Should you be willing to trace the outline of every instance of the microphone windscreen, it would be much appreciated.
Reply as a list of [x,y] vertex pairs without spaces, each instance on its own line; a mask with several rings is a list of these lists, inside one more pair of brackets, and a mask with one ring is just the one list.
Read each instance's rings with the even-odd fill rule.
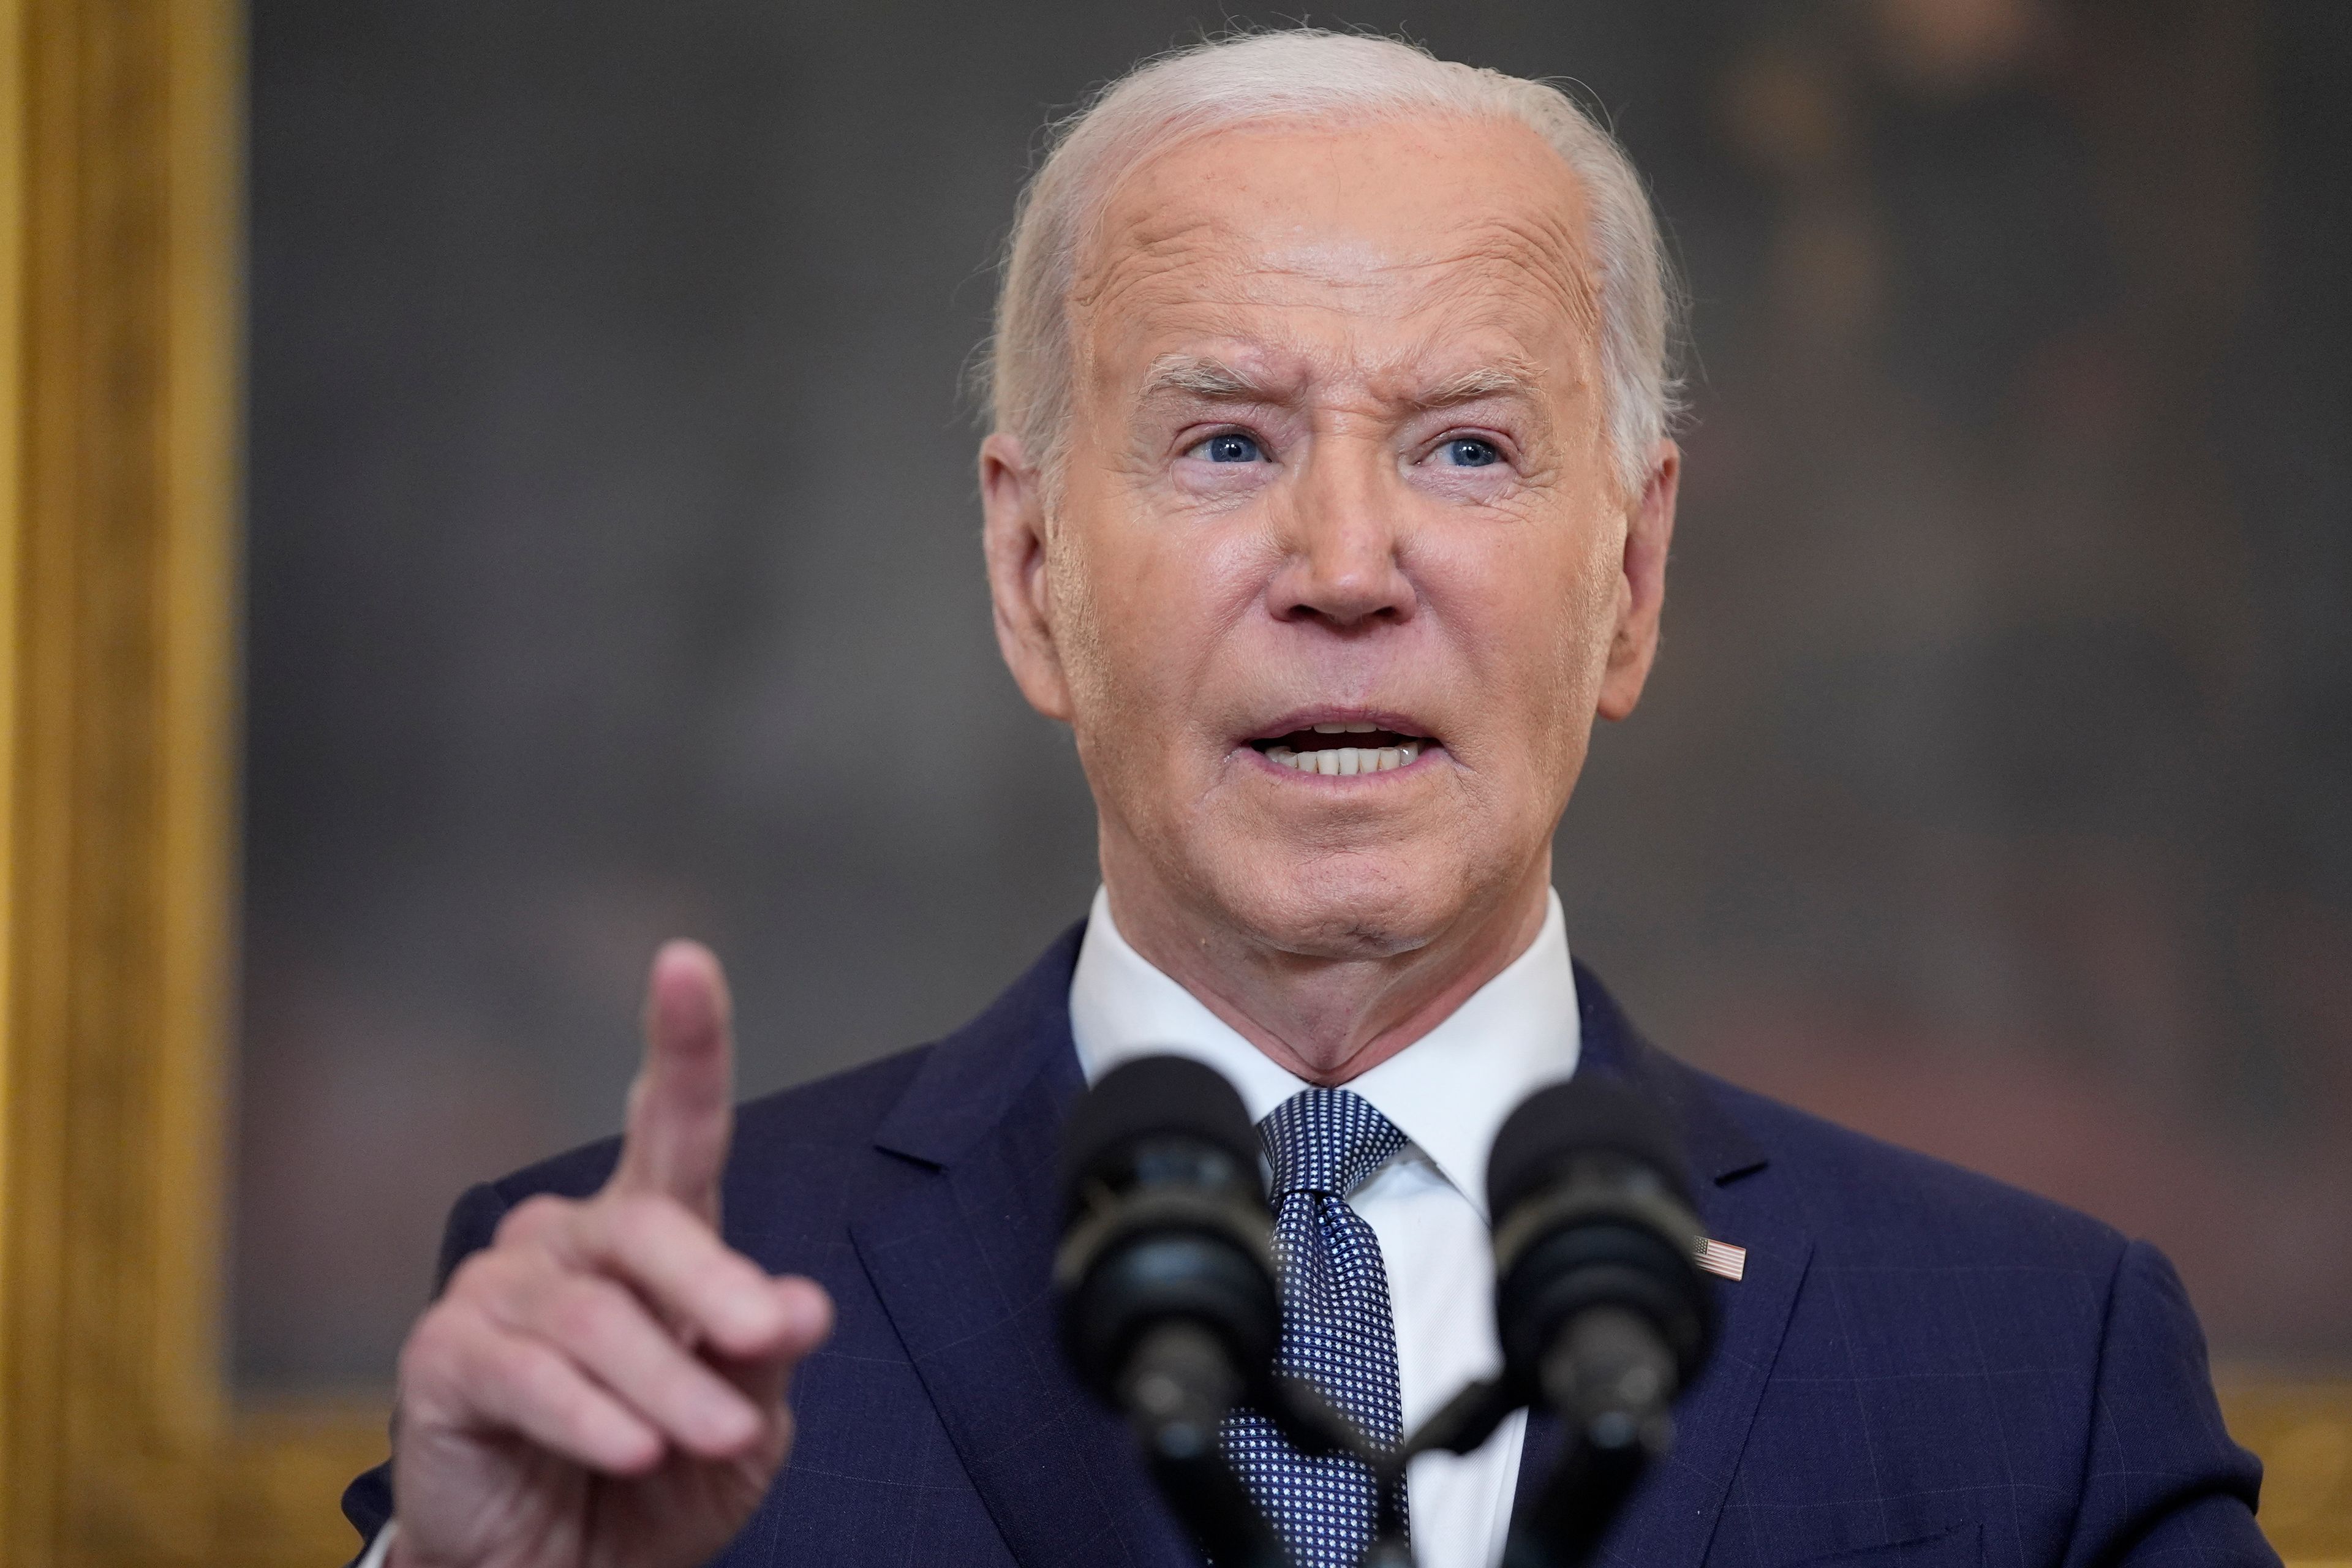
[[1660,1109],[1620,1080],[1598,1074],[1583,1073],[1534,1092],[1509,1115],[1492,1144],[1487,1173],[1489,1213],[1498,1224],[1516,1205],[1551,1180],[1569,1159],[1593,1152],[1612,1153],[1652,1169],[1686,1206],[1690,1201],[1689,1186],[1675,1131]]
[[1260,1154],[1259,1138],[1238,1093],[1220,1073],[1195,1059],[1173,1055],[1157,1055],[1134,1058],[1113,1069],[1090,1088],[1074,1111],[1065,1135],[1061,1185],[1066,1200],[1076,1196],[1076,1187],[1103,1163],[1145,1138],[1181,1137],[1206,1142],[1226,1151],[1245,1171],[1255,1173]]

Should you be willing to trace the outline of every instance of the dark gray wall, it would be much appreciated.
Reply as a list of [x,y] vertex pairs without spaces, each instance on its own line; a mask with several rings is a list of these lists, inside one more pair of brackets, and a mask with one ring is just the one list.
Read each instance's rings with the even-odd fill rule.
[[[933,1035],[977,1006],[1082,908],[1093,884],[1090,807],[1064,734],[1024,710],[990,638],[960,371],[985,325],[994,251],[1047,110],[1221,16],[1181,5],[256,3],[253,34],[247,844],[237,1356],[248,1387],[380,1379],[425,1289],[438,1215],[463,1184],[613,1127],[633,1057],[637,985],[657,939],[690,931],[720,949],[738,984],[747,1090],[782,1086]],[[1478,63],[1580,79],[1654,178],[1696,297],[1690,476],[1663,668],[1642,715],[1602,738],[1560,847],[1571,934],[1669,1046],[1738,1077],[2083,1203],[2174,1248],[2226,1349],[2352,1354],[2352,489],[2346,12],[2334,5],[1955,5],[1958,30],[1906,29],[1913,5],[1446,3],[1347,12]]]

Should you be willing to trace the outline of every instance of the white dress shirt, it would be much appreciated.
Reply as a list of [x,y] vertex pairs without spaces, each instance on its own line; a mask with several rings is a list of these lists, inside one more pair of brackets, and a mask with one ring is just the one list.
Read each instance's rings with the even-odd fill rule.
[[[1551,892],[1543,926],[1530,947],[1422,1039],[1346,1085],[1386,1116],[1410,1141],[1347,1200],[1377,1235],[1387,1273],[1397,1345],[1402,1423],[1408,1434],[1470,1380],[1492,1374],[1501,1364],[1493,1316],[1493,1271],[1485,1198],[1486,1153],[1504,1119],[1528,1092],[1573,1074],[1580,1044],[1579,1017],[1561,905]],[[1088,1082],[1131,1057],[1167,1051],[1198,1058],[1235,1085],[1254,1121],[1308,1085],[1272,1061],[1172,979],[1138,954],[1117,931],[1105,892],[1096,894],[1068,997],[1072,1028],[1082,1068]],[[1500,1561],[1514,1499],[1526,1416],[1516,1412],[1471,1456],[1423,1455],[1409,1468],[1408,1501],[1417,1568],[1491,1568]],[[381,1531],[356,1568],[381,1568],[397,1521]]]
[[[1485,1194],[1486,1155],[1502,1121],[1528,1092],[1573,1074],[1581,1036],[1560,901],[1550,893],[1544,925],[1529,948],[1418,1042],[1346,1084],[1403,1131],[1409,1142],[1347,1200],[1376,1234],[1387,1273],[1397,1345],[1402,1424],[1408,1434],[1470,1380],[1492,1374],[1501,1364],[1493,1316],[1493,1268]],[[1234,1084],[1254,1121],[1309,1085],[1270,1059],[1125,942],[1098,890],[1072,979],[1069,1012],[1078,1056],[1088,1082],[1132,1057],[1167,1051],[1202,1060]],[[1501,1557],[1516,1489],[1526,1415],[1517,1412],[1473,1455],[1426,1454],[1410,1466],[1408,1500],[1417,1568],[1491,1568]]]

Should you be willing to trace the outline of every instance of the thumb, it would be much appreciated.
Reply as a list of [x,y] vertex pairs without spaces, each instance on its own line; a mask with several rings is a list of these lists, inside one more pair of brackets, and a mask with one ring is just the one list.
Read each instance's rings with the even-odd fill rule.
[[720,963],[708,949],[691,941],[672,941],[656,952],[649,976],[645,1017],[646,1047],[642,1064],[630,1090],[622,1155],[607,1190],[667,1195],[716,1226],[719,1183],[731,1134],[732,1098],[731,1005]]

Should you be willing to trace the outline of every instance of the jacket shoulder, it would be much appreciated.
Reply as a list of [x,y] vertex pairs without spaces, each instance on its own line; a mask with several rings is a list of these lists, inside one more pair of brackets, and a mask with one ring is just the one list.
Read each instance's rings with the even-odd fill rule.
[[1692,1068],[1718,1103],[1768,1154],[1773,1173],[1818,1239],[1835,1239],[1848,1258],[1933,1267],[2109,1274],[2118,1268],[2128,1239],[2109,1225],[2054,1201],[1951,1163],[1867,1135]]
[[[1722,1081],[1705,1078],[1706,1095],[1754,1143],[1759,1165],[1729,1177],[1722,1196],[1748,1221],[1773,1208],[1797,1222],[1808,1242],[1738,1461],[1746,1479],[1722,1518],[1720,1562],[1746,1564],[1957,1531],[1998,1521],[2028,1561],[2077,1564],[2173,1561],[2276,1566],[2252,1521],[2260,1466],[2230,1440],[2213,1395],[2201,1331],[2177,1276],[2157,1249],[2067,1206],[1958,1165],[1883,1142]],[[1776,1554],[1753,1557],[1736,1543],[1769,1530]]]

